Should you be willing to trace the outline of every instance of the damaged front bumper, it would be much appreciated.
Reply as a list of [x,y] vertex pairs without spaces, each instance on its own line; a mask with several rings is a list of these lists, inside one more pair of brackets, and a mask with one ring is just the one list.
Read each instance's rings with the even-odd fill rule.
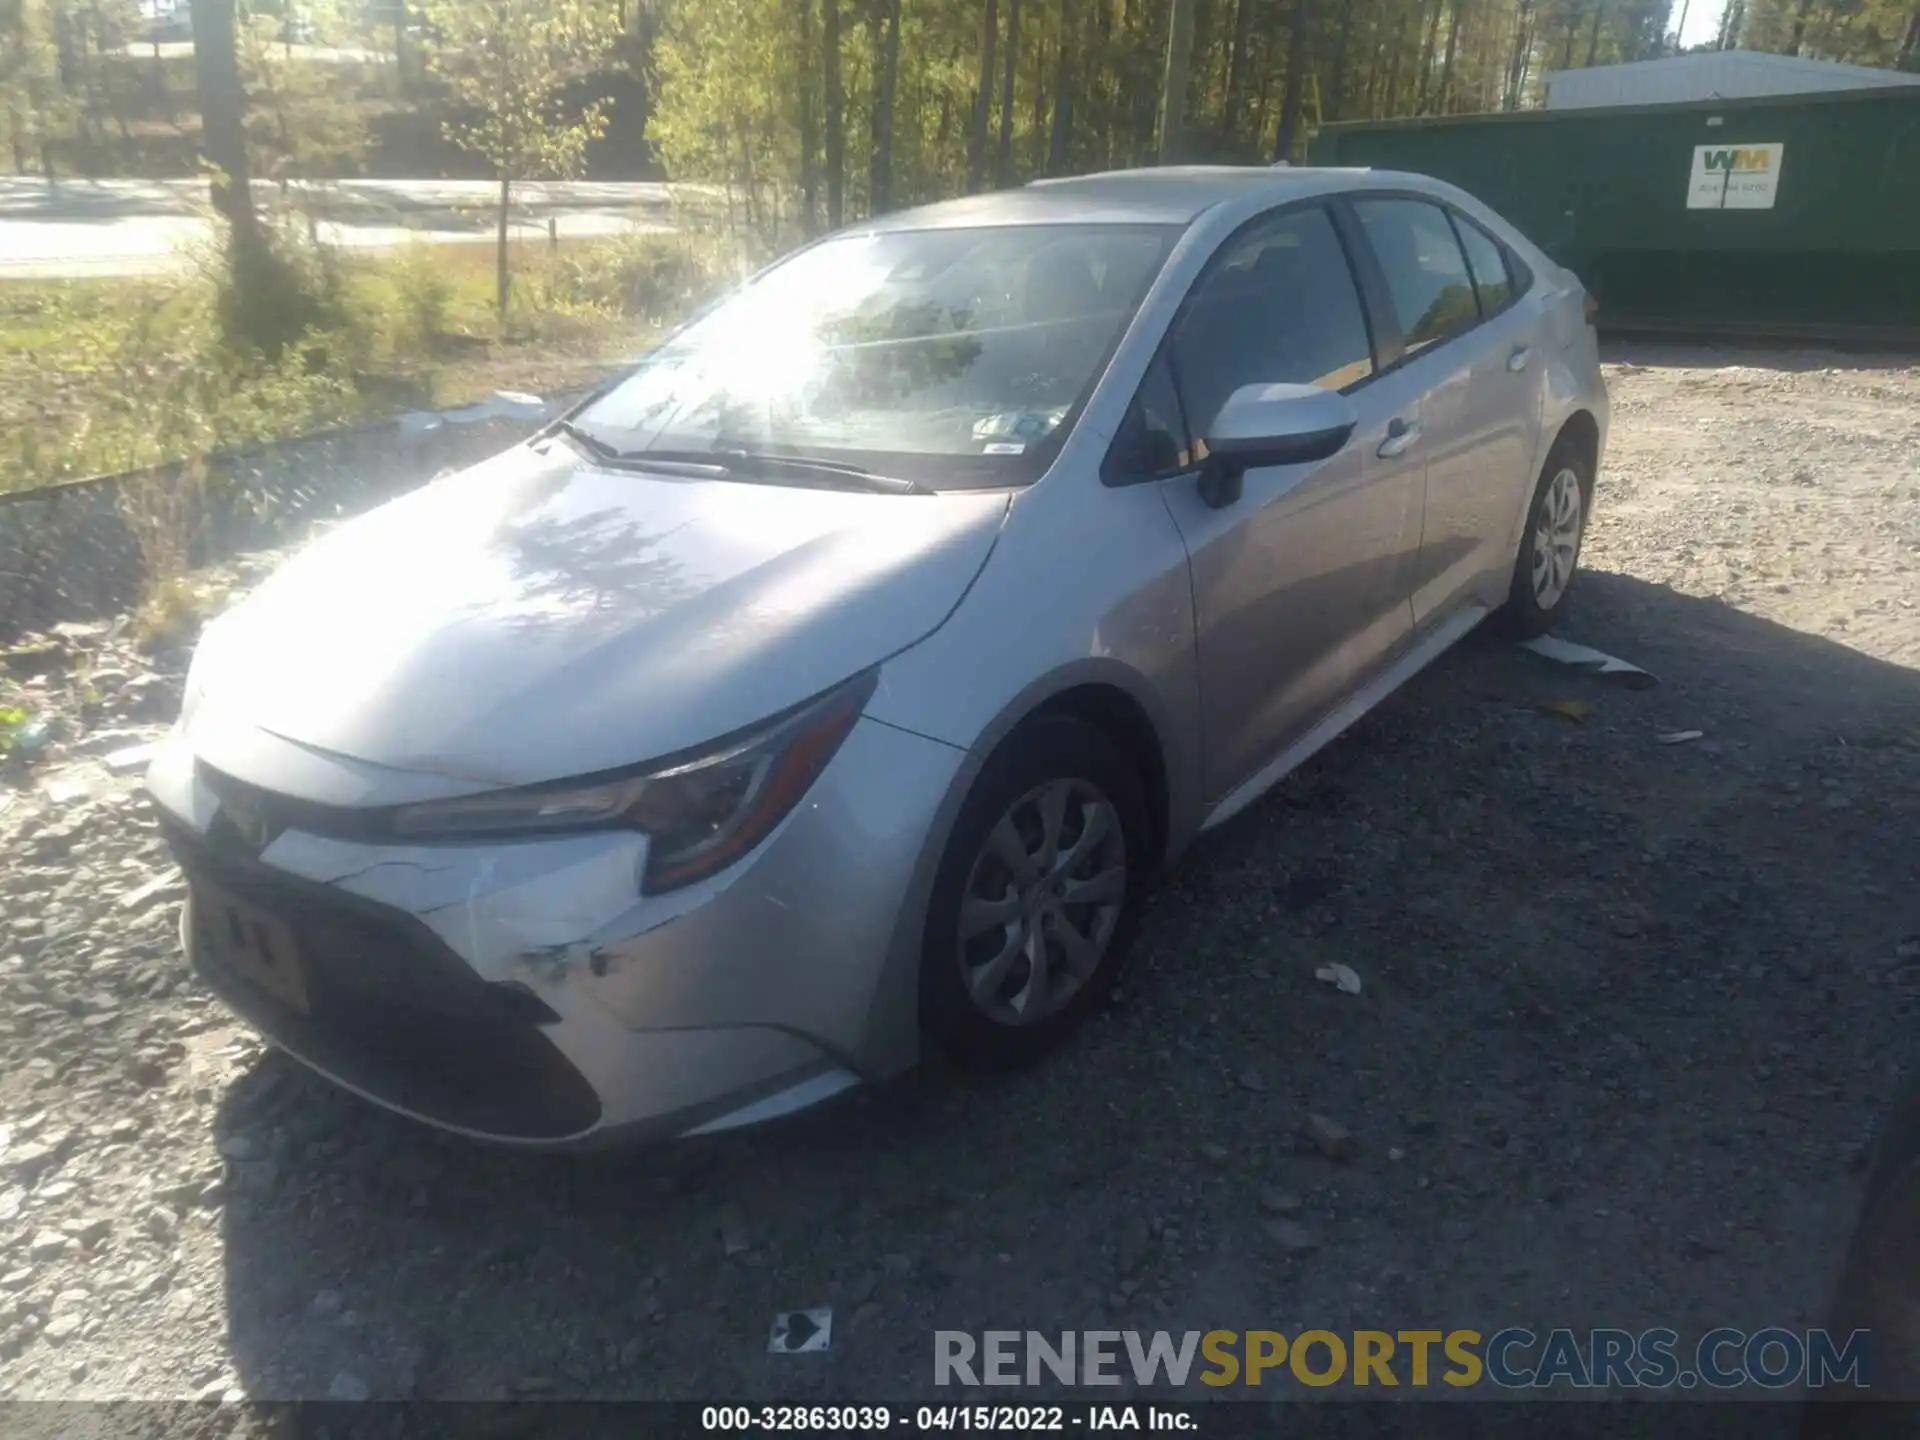
[[343,839],[299,828],[304,803],[209,767],[182,729],[169,736],[147,777],[168,839],[192,886],[181,937],[195,968],[230,1007],[302,1062],[363,1097],[443,1129],[520,1146],[571,1148],[719,1130],[788,1113],[910,1063],[918,1047],[914,995],[923,897],[944,810],[966,757],[957,749],[863,718],[801,804],[760,848],[721,876],[660,897],[639,896],[646,838],[622,831],[492,844],[395,845]]

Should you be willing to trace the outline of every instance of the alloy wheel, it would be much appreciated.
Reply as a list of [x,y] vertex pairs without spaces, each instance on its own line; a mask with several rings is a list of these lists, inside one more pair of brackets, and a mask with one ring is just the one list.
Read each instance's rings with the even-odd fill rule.
[[1583,520],[1583,494],[1579,476],[1571,467],[1562,467],[1551,478],[1541,503],[1533,539],[1532,556],[1532,583],[1535,601],[1542,611],[1551,609],[1565,593],[1573,576],[1581,540]]
[[999,1025],[1030,1026],[1063,1009],[1097,973],[1113,938],[1126,897],[1128,876],[1124,830],[1116,806],[1096,785],[1082,779],[1054,779],[1016,799],[989,832],[968,876],[961,903],[957,939],[962,985],[976,1008]]

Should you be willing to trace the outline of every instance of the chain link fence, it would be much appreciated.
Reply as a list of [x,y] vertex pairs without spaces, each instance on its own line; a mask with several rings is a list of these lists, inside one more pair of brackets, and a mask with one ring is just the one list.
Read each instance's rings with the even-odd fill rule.
[[70,481],[33,490],[0,493],[0,645],[63,622],[107,618],[138,606],[160,571],[198,568],[244,552],[292,543],[318,523],[354,514],[454,470],[470,465],[525,438],[575,397],[539,398],[502,394],[487,402],[453,411],[427,412],[138,472]]

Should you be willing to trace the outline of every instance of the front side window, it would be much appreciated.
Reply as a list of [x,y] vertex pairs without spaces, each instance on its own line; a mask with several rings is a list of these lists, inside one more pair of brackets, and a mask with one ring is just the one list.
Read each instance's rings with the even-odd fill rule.
[[1358,199],[1352,207],[1381,266],[1409,355],[1471,327],[1480,318],[1473,281],[1447,213],[1437,205],[1413,199]]
[[1172,378],[1165,350],[1156,356],[1117,431],[1103,473],[1109,484],[1159,478],[1182,472],[1194,463],[1193,448],[1181,399]]
[[1472,278],[1483,314],[1491,316],[1507,304],[1514,292],[1504,251],[1484,230],[1456,212],[1453,218],[1470,267]]
[[1179,232],[1174,226],[1065,224],[890,232],[830,239],[795,256],[729,297],[643,360],[630,377],[575,418],[581,428],[622,453],[743,449],[847,462],[937,486],[1025,484],[1042,472],[1083,404]]
[[1325,209],[1316,206],[1287,212],[1230,240],[1192,294],[1172,337],[1173,366],[1187,415],[1202,436],[1233,391],[1250,384],[1292,382],[1343,390],[1373,373],[1372,351],[1359,295],[1340,240]]

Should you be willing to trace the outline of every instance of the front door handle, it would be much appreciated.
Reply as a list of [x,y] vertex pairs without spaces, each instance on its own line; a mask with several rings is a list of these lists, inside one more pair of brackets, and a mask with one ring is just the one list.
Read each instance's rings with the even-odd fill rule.
[[1408,422],[1397,418],[1388,423],[1387,436],[1378,447],[1377,455],[1382,458],[1395,458],[1406,452],[1418,437],[1420,426],[1418,422]]
[[1525,368],[1530,356],[1530,347],[1522,346],[1514,349],[1508,358],[1507,367],[1510,372],[1518,372]]

